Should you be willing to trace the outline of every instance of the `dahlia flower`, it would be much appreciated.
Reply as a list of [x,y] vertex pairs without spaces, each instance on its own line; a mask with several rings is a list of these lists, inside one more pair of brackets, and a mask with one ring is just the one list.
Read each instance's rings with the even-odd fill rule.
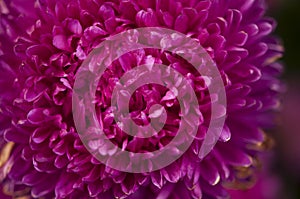
[[[278,95],[281,90],[279,78],[283,67],[276,60],[282,56],[282,48],[277,39],[270,36],[276,25],[275,21],[265,16],[266,7],[264,1],[259,0],[87,0],[0,0],[0,78],[0,146],[2,150],[0,161],[0,179],[7,192],[14,196],[25,196],[35,198],[153,198],[227,198],[228,194],[224,186],[242,187],[252,184],[254,172],[248,172],[257,169],[257,156],[267,148],[268,139],[263,129],[270,128],[274,125],[273,114],[279,107]],[[125,54],[109,66],[101,78],[97,90],[94,104],[99,122],[103,125],[107,137],[120,148],[135,152],[154,151],[162,148],[170,142],[176,133],[181,115],[176,95],[160,85],[146,85],[137,89],[131,99],[129,109],[133,119],[139,126],[149,123],[149,108],[154,104],[160,104],[168,112],[165,126],[156,136],[142,140],[128,135],[119,129],[111,114],[110,99],[117,80],[127,71],[141,64],[152,62],[169,66],[181,73],[192,85],[197,97],[202,117],[198,131],[191,146],[181,157],[167,167],[152,172],[138,173],[128,173],[113,169],[98,161],[84,146],[74,125],[72,111],[72,95],[76,73],[91,51],[108,38],[126,30],[141,27],[161,27],[175,30],[197,40],[214,61],[222,77],[227,97],[227,110],[220,106],[220,117],[226,117],[225,125],[214,149],[203,159],[199,158],[199,151],[210,120],[210,109],[213,99],[219,97],[216,92],[213,98],[207,91],[206,78],[193,71],[186,62],[171,53],[152,49],[143,49]],[[114,155],[113,151],[102,149],[102,153]]]

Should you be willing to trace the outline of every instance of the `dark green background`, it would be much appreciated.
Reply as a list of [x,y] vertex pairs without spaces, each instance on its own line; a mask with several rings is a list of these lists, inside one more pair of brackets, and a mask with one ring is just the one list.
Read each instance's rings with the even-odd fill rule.
[[[275,18],[278,22],[278,26],[276,31],[278,35],[282,38],[285,49],[285,54],[282,60],[285,66],[285,72],[283,77],[287,85],[287,89],[290,87],[297,88],[292,92],[300,92],[300,0],[270,0],[269,14]],[[294,173],[289,170],[287,163],[283,159],[284,153],[281,149],[281,138],[286,134],[279,131],[277,135],[277,144],[276,154],[277,160],[274,166],[274,172],[280,176],[282,180],[284,186],[284,190],[281,196],[277,197],[284,199],[300,199],[300,167],[298,173]],[[300,152],[300,139],[299,141],[299,154]],[[300,112],[299,117],[300,119]],[[299,103],[300,106],[300,100]],[[300,134],[300,128],[299,131]]]

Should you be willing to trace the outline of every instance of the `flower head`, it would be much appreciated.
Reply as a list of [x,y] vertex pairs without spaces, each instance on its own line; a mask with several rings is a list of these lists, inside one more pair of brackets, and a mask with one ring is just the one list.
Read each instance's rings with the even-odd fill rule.
[[[0,83],[1,87],[0,108],[0,133],[2,142],[15,143],[6,162],[0,165],[1,182],[34,197],[79,198],[95,197],[100,198],[138,198],[141,190],[150,190],[149,197],[153,194],[162,198],[226,198],[227,194],[221,183],[229,181],[243,183],[251,181],[251,176],[241,176],[239,171],[246,168],[255,169],[255,158],[264,148],[265,135],[262,130],[273,125],[272,112],[278,108],[278,100],[277,96],[280,91],[280,82],[278,78],[281,72],[281,66],[276,60],[282,55],[282,48],[274,37],[270,36],[276,25],[272,19],[265,17],[265,3],[260,0],[237,0],[233,1],[221,0],[160,0],[156,1],[146,0],[139,1],[135,0],[76,0],[32,0],[24,2],[19,0],[5,0],[0,2],[1,14],[0,25]],[[180,72],[191,82],[196,93],[203,118],[194,142],[182,157],[167,167],[153,172],[136,174],[117,171],[102,164],[85,149],[74,126],[71,101],[76,72],[89,53],[108,37],[129,29],[152,26],[173,29],[198,40],[215,62],[222,76],[227,96],[227,113],[220,107],[220,116],[226,115],[226,121],[219,141],[211,153],[202,160],[197,157],[209,122],[211,104],[214,98],[208,94],[205,78],[195,72],[181,59],[169,53],[151,49],[144,49],[130,52],[111,64],[102,77],[97,88],[95,105],[99,122],[103,124],[107,137],[119,147],[136,152],[151,151],[163,148],[175,135],[180,119],[179,105],[173,93],[158,85],[146,85],[136,90],[131,99],[130,108],[131,116],[138,125],[146,125],[149,121],[149,108],[154,104],[160,104],[168,110],[168,118],[162,131],[152,138],[143,140],[127,135],[118,128],[111,115],[110,100],[116,81],[127,71],[138,65],[153,62],[168,65]],[[103,149],[103,153],[108,153],[107,149]]]

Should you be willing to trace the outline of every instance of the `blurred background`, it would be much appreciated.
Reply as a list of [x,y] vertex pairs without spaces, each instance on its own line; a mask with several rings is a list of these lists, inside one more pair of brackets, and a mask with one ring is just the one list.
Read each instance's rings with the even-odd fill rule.
[[278,117],[278,122],[279,126],[275,133],[275,142],[276,140],[274,159],[272,162],[271,167],[272,173],[278,177],[280,184],[280,193],[277,197],[283,199],[300,199],[300,105],[299,107],[300,99],[300,21],[300,0],[269,0],[269,14],[278,21],[277,33],[282,38],[285,49],[285,54],[282,60],[285,66],[284,80],[287,88],[286,91],[282,97],[282,111]]

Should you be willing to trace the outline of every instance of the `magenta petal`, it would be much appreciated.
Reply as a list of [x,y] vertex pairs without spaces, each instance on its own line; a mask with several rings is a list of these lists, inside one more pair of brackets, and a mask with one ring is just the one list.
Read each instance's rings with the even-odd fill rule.
[[54,165],[58,168],[62,168],[66,166],[69,162],[68,158],[64,155],[60,156],[58,156],[55,158]]
[[52,192],[53,192],[55,185],[57,176],[56,178],[55,174],[53,175],[49,175],[49,177],[41,183],[40,183],[31,190],[31,193],[33,197],[38,198],[42,196],[46,195]]
[[41,179],[40,173],[36,171],[33,171],[27,174],[23,177],[22,181],[24,184],[32,186],[33,185],[37,184],[41,181],[43,181],[43,179]]
[[153,172],[151,175],[151,179],[153,184],[159,188],[162,188],[163,184],[164,184],[163,177],[161,173],[162,172]]
[[82,179],[83,181],[92,182],[100,178],[101,176],[100,168],[99,166],[95,166],[90,172],[89,174],[88,174]]
[[227,127],[229,126],[224,126],[223,130],[221,134],[220,139],[221,141],[226,142],[230,140],[231,138],[231,133],[229,128]]
[[53,41],[53,45],[58,48],[58,49],[63,50],[69,51],[70,49],[69,43],[66,36],[64,35],[56,35],[55,37],[54,35]]
[[210,184],[214,186],[219,183],[220,179],[220,176],[216,167],[211,163],[208,163],[201,165],[201,172],[202,170],[201,176]]
[[223,159],[233,166],[240,166],[247,167],[251,165],[252,164],[252,160],[249,155],[245,154],[243,151],[239,150],[235,150],[231,147],[225,147],[223,148],[222,148],[224,155],[223,154]]
[[162,173],[166,180],[172,183],[177,183],[181,176],[181,172],[178,166],[176,165],[178,164],[172,164],[166,168],[163,171],[162,169]]
[[175,22],[175,27],[174,27],[177,31],[185,33],[188,29],[188,17],[185,15],[182,15],[178,16]]
[[31,137],[32,141],[34,141],[36,143],[41,143],[48,137],[50,132],[45,128],[39,128],[37,129],[36,129],[33,133]]
[[79,21],[77,20],[72,19],[68,18],[70,19],[65,19],[64,22],[69,31],[77,35],[80,35],[81,34],[83,30],[81,25]]
[[25,144],[28,143],[29,139],[28,134],[27,134],[23,132],[19,132],[18,130],[14,129],[7,129],[4,133],[4,139],[9,142],[21,143]]
[[72,192],[74,181],[77,178],[74,175],[66,173],[62,173],[57,184],[56,183],[55,192],[57,197],[59,197],[63,198],[70,194]]

